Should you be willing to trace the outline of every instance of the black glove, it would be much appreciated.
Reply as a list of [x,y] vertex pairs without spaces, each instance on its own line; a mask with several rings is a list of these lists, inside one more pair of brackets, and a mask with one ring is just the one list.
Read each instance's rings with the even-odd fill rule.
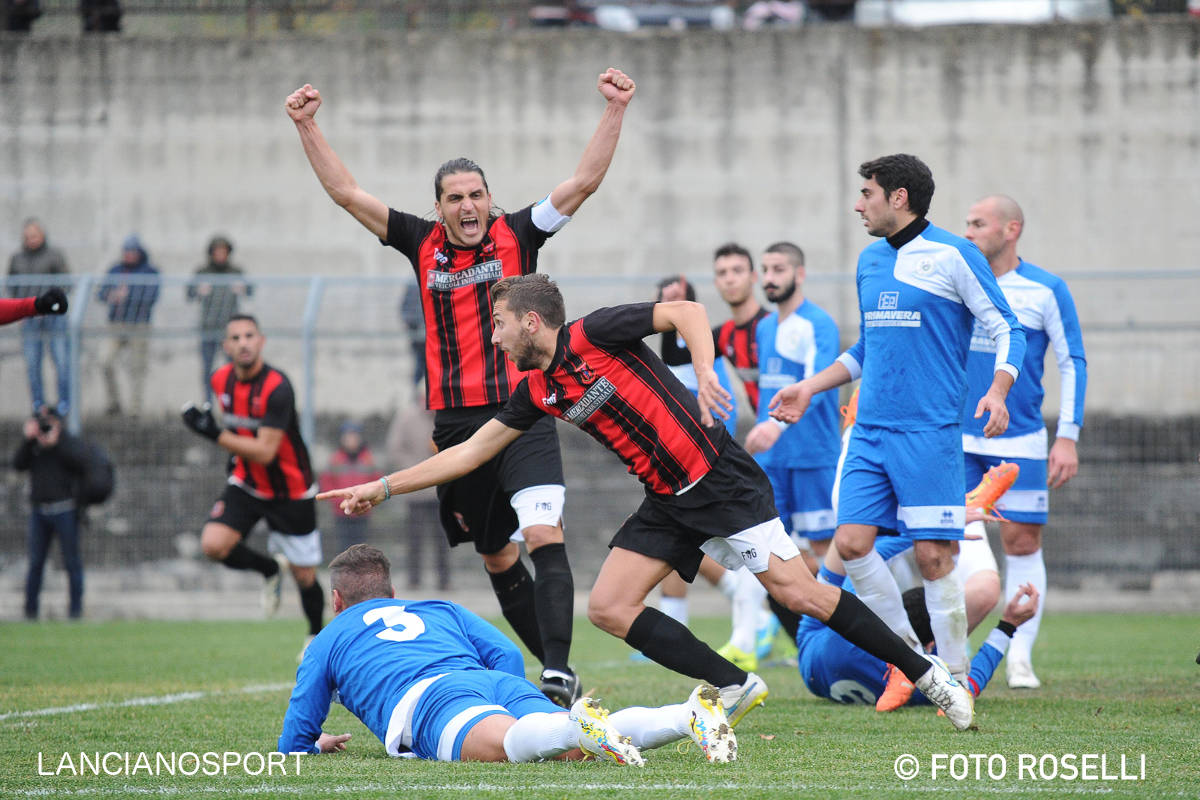
[[66,313],[68,309],[68,302],[67,297],[62,289],[56,287],[49,289],[35,299],[35,309],[40,315],[51,314],[61,315]]
[[198,409],[193,403],[189,402],[184,407],[182,411],[182,417],[185,424],[196,433],[214,441],[218,439],[222,429],[215,420],[212,414],[210,405],[206,403]]

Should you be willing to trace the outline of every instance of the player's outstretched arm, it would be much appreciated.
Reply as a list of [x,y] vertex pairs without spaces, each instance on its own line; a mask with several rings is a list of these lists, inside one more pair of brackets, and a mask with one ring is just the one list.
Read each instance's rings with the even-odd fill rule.
[[363,514],[395,494],[409,493],[444,483],[467,474],[497,455],[509,444],[523,433],[494,419],[487,422],[466,441],[442,451],[411,467],[389,474],[383,478],[354,486],[317,494],[317,500],[338,499],[343,512],[351,516]]
[[555,188],[550,195],[551,204],[561,215],[571,216],[588,197],[598,189],[611,163],[618,141],[622,125],[624,112],[636,89],[635,82],[619,69],[610,68],[598,77],[598,89],[608,102],[605,111],[597,128],[588,144],[573,175]]
[[992,385],[978,403],[974,416],[977,419],[982,417],[984,413],[988,413],[988,420],[984,428],[985,437],[990,438],[1003,434],[1008,427],[1009,417],[1005,402],[1009,391],[1014,381],[1014,377],[1005,370],[996,370]]
[[328,143],[315,120],[315,114],[321,103],[320,92],[308,83],[289,95],[285,102],[285,110],[296,125],[306,155],[315,174],[330,197],[379,238],[387,238],[388,209],[385,204],[360,188],[349,171]]
[[803,380],[780,389],[769,402],[770,416],[784,422],[793,423],[799,420],[807,410],[812,398],[815,394],[835,388],[851,381],[853,377],[848,368],[838,361],[812,376]]
[[656,303],[653,308],[653,327],[658,332],[676,331],[683,339],[690,353],[698,384],[697,399],[700,407],[702,425],[709,426],[713,425],[713,414],[725,421],[733,409],[730,395],[720,384],[720,380],[714,369],[715,351],[710,323],[704,305],[687,300]]

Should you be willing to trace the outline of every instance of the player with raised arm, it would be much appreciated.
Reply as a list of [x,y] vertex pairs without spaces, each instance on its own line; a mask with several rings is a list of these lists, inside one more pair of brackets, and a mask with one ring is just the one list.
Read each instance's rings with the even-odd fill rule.
[[815,395],[862,377],[856,420],[841,474],[835,544],[863,601],[916,650],[923,648],[904,612],[898,585],[873,546],[879,528],[896,530],[914,540],[914,556],[924,583],[926,600],[939,654],[963,680],[968,670],[966,618],[962,585],[953,574],[955,543],[963,538],[965,485],[962,473],[961,419],[966,390],[965,364],[975,318],[995,345],[992,382],[981,398],[971,398],[974,416],[986,419],[985,436],[1002,434],[1009,420],[1004,400],[1018,372],[1025,351],[1024,334],[977,247],[933,225],[925,218],[935,187],[930,169],[915,156],[898,154],[866,162],[858,169],[863,181],[855,209],[876,241],[861,252],[855,273],[860,316],[860,339],[828,368],[781,390],[769,403],[775,417],[791,423],[800,419]]
[[[1076,444],[1082,427],[1087,376],[1083,339],[1075,304],[1064,280],[1017,256],[1017,244],[1025,223],[1019,204],[1006,195],[990,195],[973,204],[967,216],[965,237],[977,245],[987,259],[998,284],[1026,331],[1027,347],[1021,372],[1009,395],[1010,423],[1003,435],[987,438],[979,420],[964,414],[963,435],[967,486],[975,483],[988,470],[1006,462],[1020,466],[1017,482],[995,505],[1004,517],[999,523],[1005,555],[1006,593],[1012,594],[1018,586],[1030,582],[1044,599],[1048,587],[1042,547],[1042,530],[1048,519],[1049,489],[1063,486],[1079,471]],[[1032,648],[1038,634],[1042,613],[1040,606],[1037,614],[1014,634],[1006,663],[1006,679],[1011,688],[1038,688],[1041,684],[1032,667]],[[1049,447],[1042,411],[1045,352],[1052,347],[1060,378],[1060,404],[1054,444]],[[985,384],[993,353],[992,341],[976,326],[967,363],[968,390],[974,394]]]
[[[736,667],[694,636],[685,626],[643,603],[647,595],[673,568],[687,581],[693,580],[703,553],[729,568],[746,566],[778,600],[797,614],[810,614],[870,652],[893,663],[945,709],[952,723],[961,730],[973,724],[969,696],[938,660],[913,652],[854,596],[816,582],[783,529],[771,498],[770,484],[760,468],[712,416],[727,413],[728,399],[713,370],[713,340],[704,306],[693,302],[641,303],[600,309],[568,325],[559,288],[542,275],[528,275],[501,281],[493,289],[494,341],[522,370],[532,370],[517,387],[505,408],[467,441],[378,481],[321,495],[340,498],[347,513],[362,513],[398,492],[408,492],[454,479],[494,456],[545,415],[565,418],[618,455],[645,488],[645,500],[616,533],[589,599],[589,620],[663,666],[721,687],[722,701],[733,725],[767,696],[767,686],[759,676]],[[642,340],[653,332],[679,331],[693,356],[700,391],[693,397]]]
[[[511,213],[497,212],[481,166],[463,157],[444,162],[434,177],[436,222],[392,209],[361,188],[327,142],[313,117],[323,101],[319,92],[307,83],[284,102],[313,170],[330,197],[384,243],[408,256],[416,275],[427,333],[425,354],[427,407],[435,412],[434,442],[442,450],[466,440],[501,408],[522,376],[492,343],[490,287],[502,277],[535,272],[539,249],[601,185],[617,146],[625,110],[635,91],[634,80],[613,67],[600,74],[596,87],[606,101],[605,111],[573,174],[536,203]],[[442,524],[451,545],[472,541],[481,557],[504,616],[527,648],[543,663],[542,688],[555,701],[567,707],[580,695],[579,678],[568,665],[572,631],[574,587],[563,539],[562,518],[565,492],[559,446],[552,419],[545,419],[526,438],[477,469],[438,489]],[[535,568],[532,578],[521,560],[519,546],[510,538],[520,532]]]

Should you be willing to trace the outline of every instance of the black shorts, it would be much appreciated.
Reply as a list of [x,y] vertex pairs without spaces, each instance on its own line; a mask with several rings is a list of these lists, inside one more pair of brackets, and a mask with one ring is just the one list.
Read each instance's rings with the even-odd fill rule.
[[694,579],[703,556],[700,546],[711,537],[727,537],[778,517],[769,480],[761,468],[741,446],[731,439],[709,473],[683,495],[661,495],[648,492],[640,506],[623,524],[611,541],[609,547],[618,547],[667,562],[689,583]]
[[223,524],[241,533],[243,537],[247,536],[260,519],[265,518],[270,530],[284,535],[308,535],[316,529],[316,511],[315,500],[311,498],[296,500],[289,499],[267,500],[259,499],[236,485],[228,484],[210,512],[209,521]]
[[[464,542],[474,542],[476,551],[482,554],[496,553],[507,545],[512,534],[518,530],[518,517],[509,502],[514,493],[526,488],[542,485],[564,485],[560,448],[553,418],[547,415],[490,461],[465,476],[438,487],[439,513],[443,528],[451,547]],[[439,451],[464,441],[499,412],[501,406],[436,411],[433,439]]]

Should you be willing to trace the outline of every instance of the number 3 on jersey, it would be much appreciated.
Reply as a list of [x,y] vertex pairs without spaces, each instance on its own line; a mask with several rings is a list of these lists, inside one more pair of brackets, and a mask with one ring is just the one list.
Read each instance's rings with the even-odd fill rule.
[[386,606],[368,610],[363,616],[364,623],[369,626],[381,620],[386,628],[375,635],[382,640],[399,642],[410,641],[421,635],[425,630],[425,625],[421,618],[414,614],[406,611],[403,606]]

